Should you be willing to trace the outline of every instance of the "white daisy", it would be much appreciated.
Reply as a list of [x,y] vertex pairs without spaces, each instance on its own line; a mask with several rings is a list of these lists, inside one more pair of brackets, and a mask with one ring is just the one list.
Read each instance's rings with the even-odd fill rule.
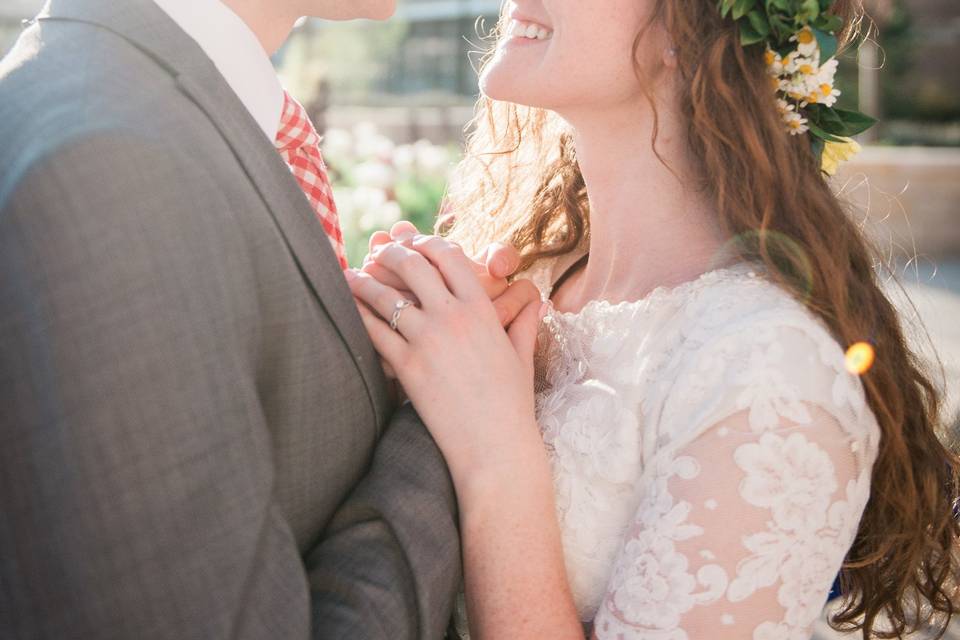
[[810,27],[806,27],[790,38],[791,43],[796,41],[798,50],[801,55],[809,57],[813,55],[818,49],[818,43],[815,35]]
[[796,110],[795,106],[782,99],[778,99],[777,103],[782,119],[787,126],[788,132],[792,135],[799,135],[808,131],[807,120]]

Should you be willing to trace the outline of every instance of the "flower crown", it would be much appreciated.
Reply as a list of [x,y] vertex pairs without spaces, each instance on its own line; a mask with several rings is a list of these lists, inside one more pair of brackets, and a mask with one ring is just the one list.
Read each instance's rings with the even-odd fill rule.
[[838,63],[836,57],[838,46],[837,32],[844,26],[842,18],[828,13],[835,0],[718,0],[722,17],[730,16],[738,25],[742,46],[765,44],[765,58],[770,81],[777,94],[777,104],[784,123],[790,134],[797,135],[809,132],[814,151],[821,159],[824,172],[832,176],[839,162],[848,159],[860,149],[851,138],[875,125],[876,120],[859,112],[835,108],[840,93],[833,85]]

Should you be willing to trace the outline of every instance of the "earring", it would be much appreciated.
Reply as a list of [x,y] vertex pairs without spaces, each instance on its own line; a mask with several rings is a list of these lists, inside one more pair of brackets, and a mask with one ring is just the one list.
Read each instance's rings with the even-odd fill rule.
[[668,47],[670,48],[665,49],[663,55],[662,62],[666,67],[670,68],[674,68],[678,65],[677,54],[677,49],[673,47]]

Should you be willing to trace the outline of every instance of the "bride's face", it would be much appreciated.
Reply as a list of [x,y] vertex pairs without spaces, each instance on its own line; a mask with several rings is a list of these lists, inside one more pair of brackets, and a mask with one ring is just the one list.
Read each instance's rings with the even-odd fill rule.
[[[602,107],[620,102],[636,100],[641,94],[633,63],[632,48],[647,16],[650,0],[508,0],[505,9],[507,20],[493,60],[487,66],[481,78],[481,90],[492,99],[549,109],[559,112]],[[642,42],[638,57],[643,57],[646,42]]]

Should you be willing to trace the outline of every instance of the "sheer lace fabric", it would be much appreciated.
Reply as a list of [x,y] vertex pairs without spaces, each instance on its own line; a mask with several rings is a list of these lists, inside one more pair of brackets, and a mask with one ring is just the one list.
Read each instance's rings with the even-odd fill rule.
[[[598,639],[682,640],[703,638],[806,639],[853,539],[867,499],[880,434],[858,378],[845,370],[843,349],[802,305],[746,265],[711,272],[678,288],[657,290],[640,301],[617,304],[595,301],[576,314],[549,312],[539,339],[537,386],[538,420],[552,465],[568,576],[578,611]],[[549,262],[528,273],[547,298],[555,275]]]

